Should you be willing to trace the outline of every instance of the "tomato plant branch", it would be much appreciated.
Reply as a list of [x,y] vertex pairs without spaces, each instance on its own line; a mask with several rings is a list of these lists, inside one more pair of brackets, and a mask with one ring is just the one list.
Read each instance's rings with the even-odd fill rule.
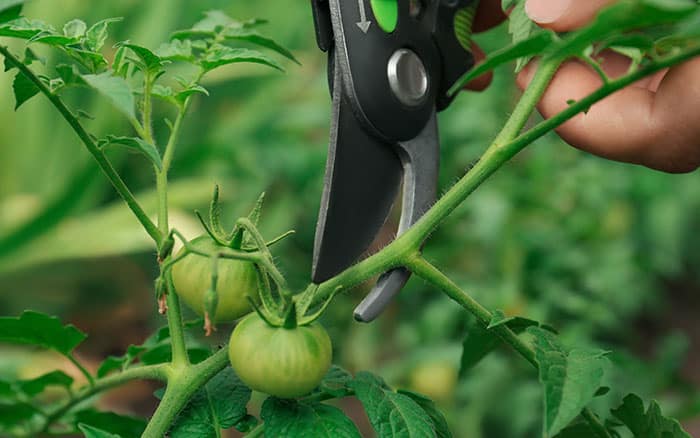
[[151,220],[137,201],[132,193],[106,156],[82,125],[60,98],[50,90],[46,84],[25,65],[20,61],[4,46],[0,45],[0,52],[9,64],[19,69],[21,73],[35,85],[36,85],[40,92],[46,96],[79,137],[104,173],[147,232],[156,243],[160,243],[163,237],[156,226]]
[[[489,326],[493,317],[492,313],[482,306],[448,277],[421,256],[417,256],[409,260],[406,267],[414,273],[440,290],[476,317],[480,324],[485,328]],[[538,370],[539,365],[536,359],[535,352],[531,345],[522,340],[518,335],[505,325],[498,325],[487,330],[497,335],[504,342],[509,345]],[[581,413],[582,417],[586,420],[599,438],[611,438],[610,434],[598,420],[594,413],[586,408]]]
[[497,170],[521,150],[527,144],[513,144],[512,139],[516,138],[531,115],[561,62],[557,60],[542,61],[530,85],[523,95],[505,126],[475,166],[456,184],[412,227],[404,234],[377,253],[349,268],[337,276],[321,284],[317,292],[316,302],[323,300],[339,287],[346,289],[354,286],[376,275],[395,267],[403,266],[402,258],[418,250],[430,234],[475,190]]
[[160,438],[166,435],[177,415],[184,407],[193,394],[229,364],[228,348],[224,347],[204,361],[196,365],[189,365],[185,367],[171,370],[164,396],[142,435],[143,438]]
[[573,103],[566,109],[554,116],[541,122],[531,129],[515,138],[512,143],[518,145],[526,145],[535,141],[561,125],[578,114],[587,111],[593,105],[608,96],[650,75],[692,59],[700,55],[700,43],[695,46],[679,52],[674,55],[655,60],[633,72],[609,82],[583,99]]
[[90,386],[94,386],[95,382],[94,378],[90,373],[77,359],[73,354],[69,354],[65,356],[79,371],[86,379]]
[[48,431],[52,424],[59,420],[69,411],[74,407],[93,396],[99,393],[122,385],[134,380],[156,380],[165,381],[167,378],[167,364],[160,364],[158,365],[141,366],[128,369],[117,374],[112,375],[96,380],[93,385],[86,386],[79,390],[73,397],[61,404],[52,411],[48,412],[42,425],[40,431],[44,432]]

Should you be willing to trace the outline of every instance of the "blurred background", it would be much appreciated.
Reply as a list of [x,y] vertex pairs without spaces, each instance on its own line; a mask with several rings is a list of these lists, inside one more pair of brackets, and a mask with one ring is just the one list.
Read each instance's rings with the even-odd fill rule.
[[[700,435],[700,188],[700,174],[672,176],[629,165],[612,163],[575,151],[550,135],[520,155],[473,195],[430,240],[426,255],[487,307],[544,321],[558,328],[568,346],[611,349],[610,394],[596,401],[595,411],[605,413],[630,391],[661,402],[665,413],[680,418],[691,433]],[[126,17],[112,28],[112,42],[126,40],[156,49],[173,30],[190,27],[208,9],[220,9],[239,19],[258,17],[270,20],[264,31],[292,50],[304,65],[289,65],[285,75],[255,66],[236,66],[218,71],[204,83],[212,97],[197,97],[172,170],[173,225],[190,236],[200,234],[193,209],[206,209],[214,183],[221,184],[228,220],[246,214],[261,191],[268,192],[261,228],[269,238],[291,228],[298,233],[275,247],[275,254],[292,285],[299,290],[309,281],[314,229],[321,193],[330,118],[324,55],[316,49],[310,9],[306,3],[282,5],[274,1],[164,0],[105,2],[34,0],[25,14],[59,26],[77,16],[90,23],[106,17]],[[130,343],[138,343],[166,321],[157,315],[151,286],[157,269],[151,244],[68,127],[42,97],[34,98],[15,113],[10,74],[0,73],[0,315],[15,315],[28,308],[58,315],[91,335],[78,353],[95,368],[108,354],[120,355]],[[335,361],[353,372],[366,369],[381,373],[391,384],[424,393],[438,400],[458,438],[538,437],[542,402],[536,376],[525,362],[507,350],[497,351],[464,375],[458,376],[462,340],[473,321],[460,307],[414,278],[382,319],[368,326],[353,322],[352,310],[367,288],[339,297],[323,319],[334,340]],[[510,67],[498,71],[492,88],[482,94],[464,94],[441,116],[442,158],[441,188],[446,189],[476,160],[507,117],[517,96]],[[35,377],[56,367],[57,358],[47,353],[0,346],[0,379]],[[97,118],[87,124],[94,134],[131,135],[128,125],[105,101],[82,90],[68,98]],[[155,211],[153,180],[147,161],[116,151],[110,157],[151,213]],[[138,383],[110,393],[100,403],[105,409],[146,417],[154,407],[153,387]],[[503,26],[477,38],[489,52],[508,43],[509,38]],[[372,435],[359,405],[344,401],[342,406]],[[157,108],[160,120],[169,116],[165,108]],[[39,214],[39,226],[24,226]],[[166,128],[161,121],[156,125],[162,139]],[[38,51],[50,60],[52,52]]]

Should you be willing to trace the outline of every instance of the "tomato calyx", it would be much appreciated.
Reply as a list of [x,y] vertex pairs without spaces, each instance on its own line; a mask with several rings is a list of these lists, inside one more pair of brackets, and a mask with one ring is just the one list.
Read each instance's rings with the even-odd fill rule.
[[259,196],[252,210],[246,218],[242,218],[238,220],[231,231],[227,233],[222,224],[222,209],[219,201],[220,195],[220,190],[218,185],[215,186],[209,211],[209,218],[207,221],[199,211],[194,211],[207,234],[219,245],[239,251],[250,252],[258,251],[265,247],[269,247],[279,242],[294,233],[293,229],[285,233],[268,242],[264,241],[256,228],[260,218],[265,196],[264,192]]

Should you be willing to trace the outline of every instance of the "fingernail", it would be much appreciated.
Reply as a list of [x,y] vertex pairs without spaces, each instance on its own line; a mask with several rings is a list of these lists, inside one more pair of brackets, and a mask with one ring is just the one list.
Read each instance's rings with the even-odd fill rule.
[[534,21],[541,24],[549,24],[557,21],[562,18],[572,5],[575,0],[527,0],[525,6],[525,10],[528,16]]

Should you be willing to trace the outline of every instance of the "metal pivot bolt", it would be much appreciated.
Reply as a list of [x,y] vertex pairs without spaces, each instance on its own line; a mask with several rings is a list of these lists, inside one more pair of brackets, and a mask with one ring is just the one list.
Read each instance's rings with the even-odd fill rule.
[[419,106],[424,103],[428,96],[429,86],[428,75],[424,64],[417,54],[408,49],[399,49],[390,58],[388,64],[388,77],[391,90],[401,103],[407,106],[414,107]]

